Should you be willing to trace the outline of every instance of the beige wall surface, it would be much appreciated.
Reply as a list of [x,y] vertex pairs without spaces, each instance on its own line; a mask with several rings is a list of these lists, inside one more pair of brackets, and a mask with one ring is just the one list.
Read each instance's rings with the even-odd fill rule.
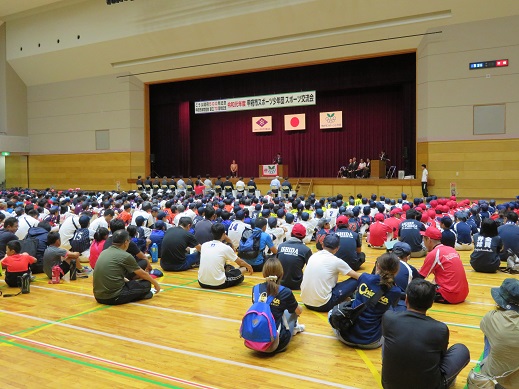
[[[441,27],[442,34],[424,38],[417,51],[417,141],[477,140],[515,138],[519,136],[519,15],[502,18]],[[506,104],[506,134],[473,135],[473,110],[475,105],[487,105],[490,104]],[[469,63],[473,62],[494,60],[509,59],[509,67],[469,70]]]

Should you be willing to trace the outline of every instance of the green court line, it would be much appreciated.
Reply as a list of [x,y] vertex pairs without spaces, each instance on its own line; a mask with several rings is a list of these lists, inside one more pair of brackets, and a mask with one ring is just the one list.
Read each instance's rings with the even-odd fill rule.
[[442,310],[433,309],[429,309],[428,312],[434,312],[439,313],[452,314],[471,317],[483,318],[483,315],[479,315],[466,313],[458,312],[454,312]]
[[118,375],[128,378],[136,380],[145,382],[151,384],[168,388],[177,389],[182,389],[181,387],[144,377],[110,368],[102,365],[76,359],[51,352],[43,350],[33,347],[21,344],[14,342],[7,341],[1,338],[0,339],[0,343],[5,343],[11,346],[13,346],[47,356],[80,365]]
[[[55,320],[55,322],[62,322],[78,317],[86,315],[91,313],[96,312],[112,307],[112,306],[108,305],[104,305],[96,308],[78,313],[67,317]],[[22,330],[17,331],[11,334],[12,335],[19,335],[28,332],[51,326],[54,324],[52,323],[45,323],[31,327],[26,328]],[[1,341],[7,337],[1,335],[0,340]]]

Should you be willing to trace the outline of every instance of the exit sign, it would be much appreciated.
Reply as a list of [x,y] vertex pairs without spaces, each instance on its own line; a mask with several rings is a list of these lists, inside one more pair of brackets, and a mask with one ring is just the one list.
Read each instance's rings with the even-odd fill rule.
[[9,156],[10,154],[10,152],[6,151],[2,152],[1,151],[1,156]]
[[471,70],[478,69],[482,69],[498,67],[507,67],[509,62],[508,59],[502,59],[500,60],[484,61],[480,62],[470,63],[469,65],[469,69]]

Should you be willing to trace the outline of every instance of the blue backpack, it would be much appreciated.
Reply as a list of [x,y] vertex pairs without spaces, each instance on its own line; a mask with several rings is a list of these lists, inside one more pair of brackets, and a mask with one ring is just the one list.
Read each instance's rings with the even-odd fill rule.
[[[240,330],[240,335],[244,340],[245,346],[253,350],[263,352],[270,352],[275,351],[279,343],[279,339],[275,321],[271,311],[270,305],[276,296],[267,296],[267,292],[259,293],[259,284],[253,288],[254,302],[245,314],[242,320],[242,324]],[[279,285],[279,293],[285,288]]]
[[243,231],[241,239],[239,244],[238,251],[238,257],[242,259],[251,260],[257,258],[260,253],[260,248],[261,230],[252,230],[247,228]]

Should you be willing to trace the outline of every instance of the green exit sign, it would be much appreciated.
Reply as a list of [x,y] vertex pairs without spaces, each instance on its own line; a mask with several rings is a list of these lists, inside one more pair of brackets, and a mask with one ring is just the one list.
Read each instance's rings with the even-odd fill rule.
[[1,156],[9,156],[10,154],[11,153],[7,151],[3,151],[2,153],[1,151]]

